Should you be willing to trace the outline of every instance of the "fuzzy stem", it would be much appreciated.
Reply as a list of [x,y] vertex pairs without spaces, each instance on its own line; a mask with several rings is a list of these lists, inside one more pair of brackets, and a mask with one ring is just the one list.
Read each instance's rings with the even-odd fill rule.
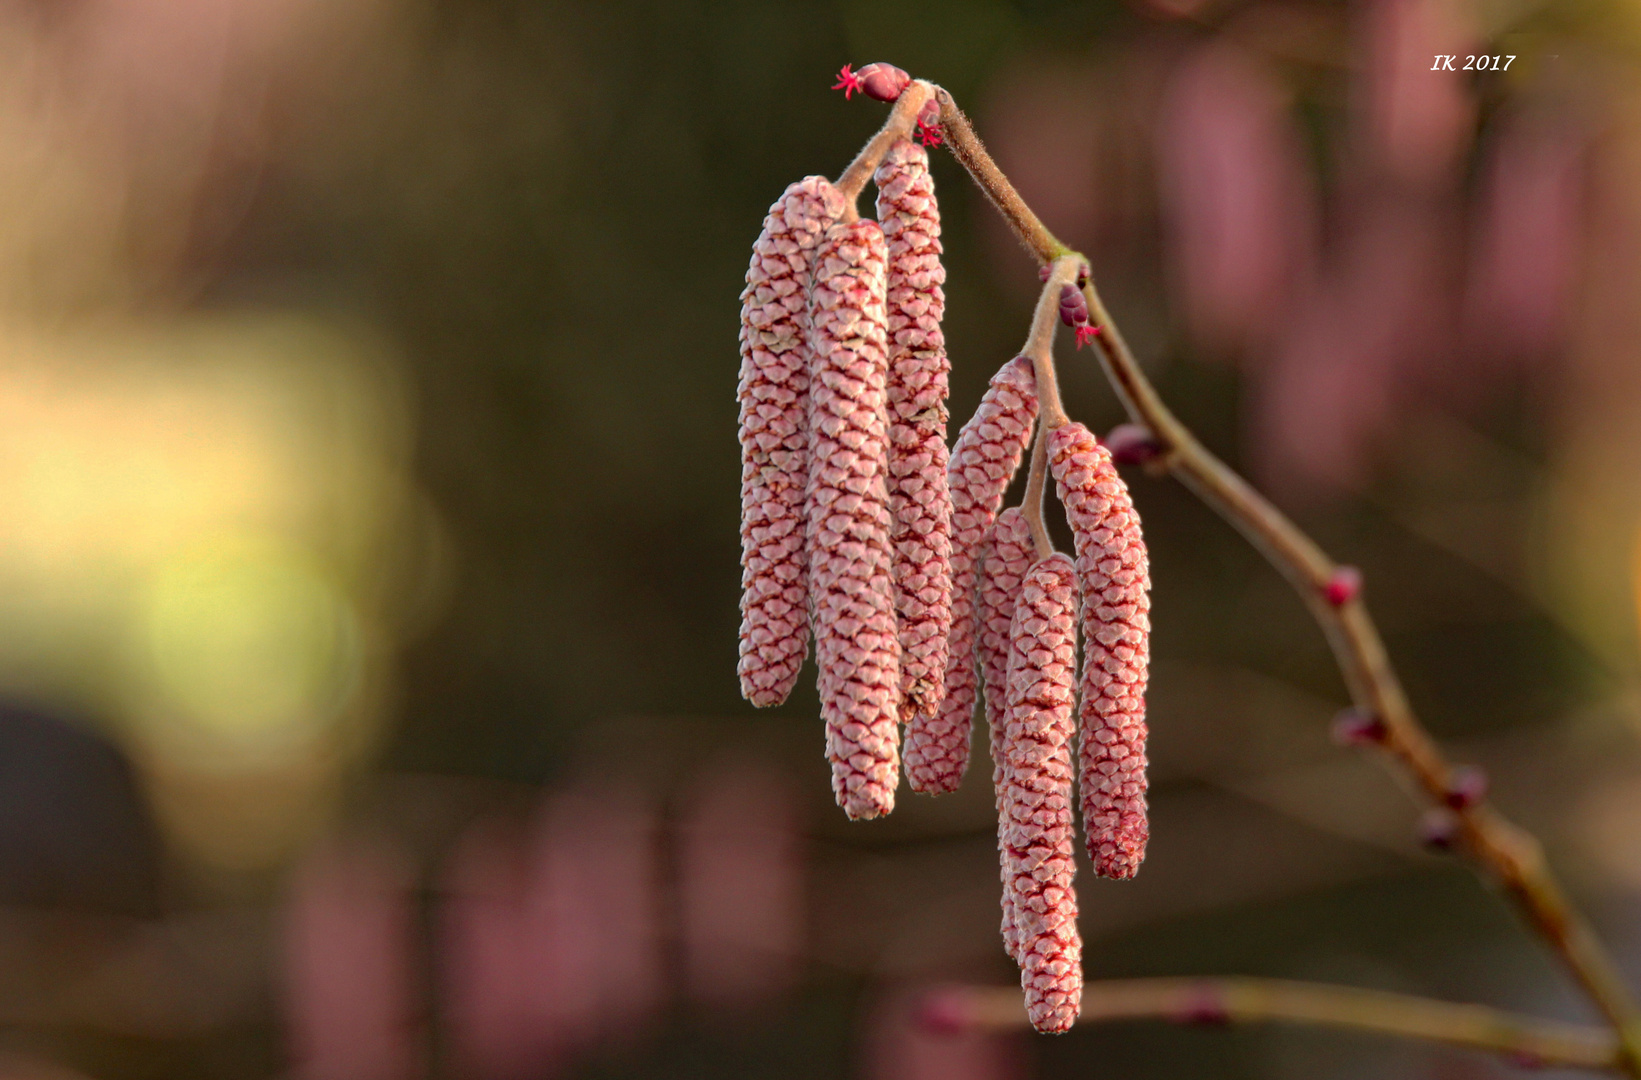
[[834,187],[844,196],[846,204],[842,220],[847,224],[858,220],[857,199],[884,156],[896,141],[910,136],[920,111],[936,88],[922,80],[913,80],[895,102],[888,118],[880,129],[861,150],[839,178]]
[[1070,250],[1051,234],[1015,190],[992,159],[964,113],[959,109],[950,93],[942,87],[934,86],[933,91],[941,109],[940,119],[945,142],[1003,216],[1024,245],[1045,265]]
[[1053,357],[1053,345],[1059,322],[1059,296],[1063,286],[1074,283],[1081,260],[1074,256],[1065,256],[1055,261],[1040,293],[1028,338],[1021,354],[1032,361],[1040,411],[1039,426],[1031,457],[1022,510],[1032,534],[1038,559],[1045,558],[1054,551],[1043,517],[1043,509],[1047,467],[1046,441],[1048,434],[1069,421],[1060,397]]
[[[1384,749],[1404,766],[1433,803],[1444,803],[1453,770],[1407,703],[1376,627],[1359,597],[1334,607],[1325,594],[1337,565],[1281,512],[1203,446],[1169,410],[1148,381],[1090,281],[1083,286],[1105,374],[1133,420],[1149,429],[1161,447],[1159,462],[1257,547],[1301,595],[1326,634],[1356,708],[1379,718],[1385,726]],[[1547,865],[1538,841],[1483,802],[1457,810],[1463,849],[1501,885],[1614,1028],[1620,1043],[1619,1068],[1641,1078],[1641,1007],[1586,921],[1575,911]],[[1064,258],[1069,251],[1041,224],[991,159],[947,90],[935,87],[945,135],[955,155],[1006,218],[1020,240],[1045,264]],[[1039,375],[1039,395],[1048,394]]]
[[[1611,1033],[1601,1028],[1529,1018],[1478,1005],[1460,1004],[1379,991],[1276,979],[1274,978],[1154,978],[1095,982],[1084,985],[1079,1024],[1116,1020],[1161,1019],[1179,1023],[1254,1022],[1295,1022],[1426,1040],[1509,1056],[1519,1064],[1557,1065],[1602,1070],[1621,1068],[1620,1046]],[[1010,1030],[1028,1027],[1018,988],[965,987],[939,991],[930,1004],[930,1013],[979,1030]]]

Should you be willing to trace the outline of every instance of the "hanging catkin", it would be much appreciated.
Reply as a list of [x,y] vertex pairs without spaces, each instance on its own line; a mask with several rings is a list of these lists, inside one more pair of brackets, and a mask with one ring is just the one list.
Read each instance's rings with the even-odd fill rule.
[[[998,841],[1000,853],[1004,851],[1005,803],[1005,777],[1002,741],[1007,717],[1007,681],[1013,619],[1024,577],[1035,557],[1030,528],[1020,507],[1011,507],[999,513],[975,560],[978,569],[975,602],[976,663],[983,686],[998,817]],[[1008,954],[1018,960],[1014,911],[1004,859],[1001,931]]]
[[1082,424],[1069,423],[1052,432],[1048,445],[1051,471],[1075,538],[1077,572],[1081,583],[1084,661],[1080,705],[1079,783],[1087,847],[1097,875],[1114,878],[1132,878],[1144,857],[1148,835],[1146,800],[1145,703],[1149,646],[1149,586],[1147,553],[1131,498],[1107,451]]
[[771,207],[754,248],[741,299],[740,440],[742,451],[742,584],[739,675],[742,695],[756,706],[777,705],[788,697],[801,668],[808,641],[808,600],[804,499],[809,476],[807,402],[810,364],[808,300],[813,250],[844,209],[844,199],[826,178],[814,176],[792,184]]
[[992,525],[1007,486],[1018,469],[1038,411],[1032,362],[1020,356],[1008,362],[993,378],[976,411],[960,433],[952,451],[947,473],[952,503],[952,618],[944,698],[933,717],[914,716],[907,722],[906,773],[914,791],[933,793],[955,791],[967,767],[976,691],[974,604],[977,548]]
[[975,608],[976,662],[983,689],[982,700],[987,721],[993,733],[992,745],[995,750],[996,736],[1006,721],[1007,672],[1012,623],[1022,581],[1037,557],[1027,518],[1020,507],[1009,507],[997,516],[984,557],[979,563]]
[[946,409],[949,366],[941,327],[944,305],[939,216],[925,148],[903,138],[890,147],[876,173],[878,217],[888,246],[887,308],[889,343],[887,394],[889,449],[888,487],[893,524],[891,537],[901,653],[902,717],[932,716],[944,695],[951,613],[951,500],[947,484]]
[[1028,1015],[1039,1032],[1062,1032],[1070,1028],[1078,1016],[1082,986],[1081,951],[1073,878],[1075,873],[1071,751],[1076,650],[1077,574],[1070,558],[1057,552],[1031,567],[1022,581],[1011,627],[1007,684],[1007,720],[1002,742],[1004,812],[1001,855]]
[[871,818],[892,811],[898,774],[899,645],[895,621],[889,540],[890,522],[886,484],[885,380],[886,376],[885,276],[886,248],[878,223],[863,220],[834,227],[816,252],[811,305],[813,355],[810,385],[811,461],[808,494],[811,595],[813,599],[820,696],[835,796],[850,818]]

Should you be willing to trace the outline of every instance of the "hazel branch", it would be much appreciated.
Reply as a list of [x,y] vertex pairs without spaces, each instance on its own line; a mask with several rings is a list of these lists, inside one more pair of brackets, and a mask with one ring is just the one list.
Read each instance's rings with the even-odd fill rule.
[[1031,531],[1038,559],[1047,558],[1054,550],[1042,516],[1047,469],[1046,439],[1049,433],[1069,421],[1060,398],[1053,356],[1053,344],[1059,320],[1059,297],[1061,289],[1076,280],[1081,260],[1073,255],[1055,260],[1046,279],[1036,307],[1028,339],[1021,355],[1032,361],[1040,411],[1039,426],[1031,457],[1022,510]]
[[[1599,1028],[1531,1018],[1484,1007],[1357,988],[1275,979],[1234,977],[1228,978],[1156,978],[1085,983],[1078,1024],[1127,1020],[1160,1020],[1194,1024],[1284,1022],[1353,1030],[1434,1042],[1503,1055],[1522,1065],[1556,1065],[1601,1070],[1621,1068],[1619,1043],[1610,1032]],[[1017,987],[961,987],[936,991],[924,1004],[926,1021],[948,1030],[1018,1030],[1029,1026]]]
[[835,185],[846,201],[843,221],[848,224],[858,219],[857,199],[887,152],[896,141],[910,136],[920,112],[936,88],[922,80],[913,80],[896,100],[888,118],[878,132],[871,138],[841,175]]
[[[1381,638],[1359,595],[1360,578],[1353,569],[1339,566],[1265,498],[1203,446],[1160,400],[1090,281],[1082,289],[1097,336],[1103,371],[1134,422],[1148,430],[1161,450],[1156,465],[1174,475],[1247,538],[1282,573],[1303,598],[1328,639],[1356,709],[1378,721],[1376,742],[1404,767],[1435,805],[1450,807],[1455,817],[1455,843],[1497,880],[1611,1024],[1620,1042],[1619,1067],[1641,1078],[1641,1007],[1587,922],[1574,909],[1546,863],[1538,841],[1503,818],[1482,799],[1455,799],[1455,772],[1412,711],[1389,660]],[[1073,253],[1046,229],[990,158],[966,117],[945,89],[934,87],[946,142],[1028,249],[1047,265]],[[1039,394],[1047,392],[1039,375]]]

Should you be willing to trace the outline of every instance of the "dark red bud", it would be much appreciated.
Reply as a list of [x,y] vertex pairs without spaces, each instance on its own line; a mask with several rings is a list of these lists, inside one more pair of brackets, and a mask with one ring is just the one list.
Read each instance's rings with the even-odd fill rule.
[[888,64],[879,62],[866,65],[855,73],[860,83],[861,89],[869,96],[880,101],[891,102],[895,101],[909,84],[911,80],[907,72]]
[[1052,272],[1052,265],[1045,265],[1039,268],[1039,281],[1046,283]]
[[1161,446],[1146,428],[1138,424],[1126,423],[1115,426],[1102,441],[1111,454],[1113,461],[1118,464],[1143,464],[1156,458],[1161,453]]
[[932,96],[923,106],[917,118],[917,123],[929,126],[938,126],[940,122],[941,112],[940,102]]
[[1059,299],[1059,311],[1062,322],[1069,326],[1075,326],[1088,323],[1088,307],[1082,294],[1075,285],[1067,284],[1062,287]]
[[1340,607],[1357,597],[1362,589],[1362,577],[1360,572],[1355,566],[1343,565],[1336,568],[1326,586],[1325,594],[1328,601],[1333,607]]
[[1087,285],[1090,277],[1090,269],[1087,262],[1080,262],[1078,269],[1078,274],[1076,279],[1076,283],[1079,289]]
[[1386,728],[1381,718],[1357,709],[1347,709],[1336,715],[1332,725],[1332,734],[1335,741],[1345,746],[1361,746],[1376,745],[1383,742],[1386,734]]
[[1229,1011],[1220,994],[1213,987],[1198,987],[1173,1018],[1177,1023],[1198,1025],[1223,1025],[1230,1021]]
[[940,1035],[953,1036],[963,1034],[971,1029],[973,1022],[965,995],[960,990],[933,990],[915,1007],[914,1016],[915,1023],[929,1033]]
[[1418,832],[1421,843],[1427,848],[1434,851],[1450,851],[1457,841],[1459,833],[1459,821],[1451,812],[1444,808],[1436,807],[1427,811],[1421,819],[1418,828]]
[[1462,810],[1475,806],[1485,798],[1488,788],[1488,777],[1481,768],[1474,766],[1458,766],[1451,770],[1444,800],[1447,806],[1455,810]]

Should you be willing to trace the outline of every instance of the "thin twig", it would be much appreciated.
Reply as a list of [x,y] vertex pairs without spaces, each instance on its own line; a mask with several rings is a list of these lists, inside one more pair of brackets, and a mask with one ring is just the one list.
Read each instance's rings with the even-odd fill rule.
[[1059,297],[1062,287],[1075,281],[1081,260],[1068,255],[1054,262],[1039,297],[1027,342],[1021,354],[1032,361],[1039,405],[1039,425],[1031,456],[1022,510],[1031,532],[1038,559],[1046,558],[1054,551],[1043,516],[1047,466],[1046,441],[1049,433],[1069,421],[1060,398],[1053,356],[1053,345],[1059,323]]
[[847,201],[843,218],[847,224],[858,220],[856,201],[886,153],[898,140],[909,137],[920,111],[936,88],[922,80],[915,80],[900,94],[883,126],[861,150],[834,185]]
[[[1133,420],[1149,430],[1161,448],[1160,462],[1262,552],[1303,597],[1329,641],[1355,706],[1384,724],[1383,748],[1404,766],[1433,803],[1447,803],[1453,770],[1410,708],[1371,616],[1357,596],[1335,606],[1326,596],[1337,567],[1316,544],[1246,482],[1209,452],[1164,404],[1141,369],[1090,280],[1083,287],[1107,377]],[[1539,842],[1482,802],[1457,807],[1462,848],[1500,883],[1611,1024],[1622,1045],[1621,1066],[1633,1076],[1641,1077],[1641,1007],[1587,922],[1573,908],[1546,863]],[[947,90],[935,87],[944,133],[954,152],[1029,249],[1045,264],[1066,256],[1070,250],[1046,230],[991,159]]]
[[[1197,977],[1100,981],[1084,985],[1079,1025],[1105,1021],[1158,1019],[1191,1024],[1281,1022],[1302,1023],[1426,1040],[1505,1055],[1519,1064],[1557,1065],[1610,1071],[1621,1067],[1619,1043],[1610,1031],[1601,1028],[1526,1017],[1485,1007],[1356,988],[1276,979]],[[926,1016],[945,1025],[985,1030],[1015,1030],[1029,1027],[1017,987],[962,987],[939,990],[926,1003]]]

